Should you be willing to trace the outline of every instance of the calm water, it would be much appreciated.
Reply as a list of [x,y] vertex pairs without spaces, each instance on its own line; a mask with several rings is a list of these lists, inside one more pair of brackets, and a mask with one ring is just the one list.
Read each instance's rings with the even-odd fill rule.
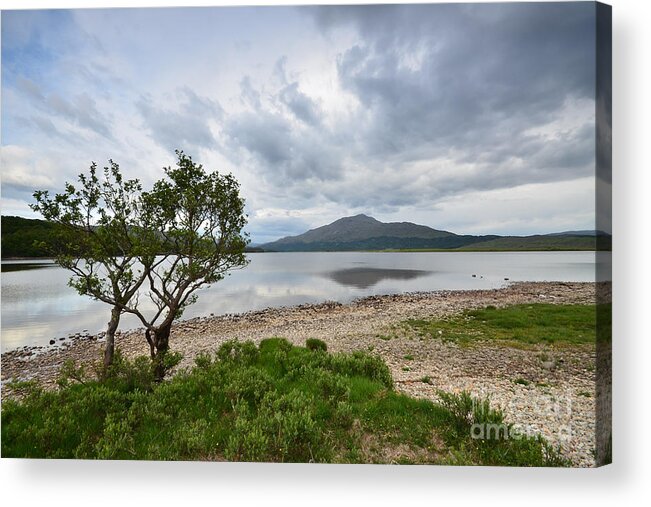
[[[185,318],[212,314],[236,313],[265,308],[335,300],[343,303],[366,295],[447,289],[473,289],[494,288],[505,284],[504,277],[514,281],[594,281],[595,252],[515,252],[478,253],[474,252],[380,253],[342,252],[338,253],[268,253],[250,254],[250,265],[211,287],[198,292],[199,300],[185,311]],[[107,305],[77,295],[67,284],[70,273],[48,262],[21,261],[3,262],[1,281],[1,346],[4,351],[27,345],[46,345],[51,339],[86,330],[92,333],[103,330],[108,319]],[[128,315],[121,320],[121,329],[140,327],[139,321]]]

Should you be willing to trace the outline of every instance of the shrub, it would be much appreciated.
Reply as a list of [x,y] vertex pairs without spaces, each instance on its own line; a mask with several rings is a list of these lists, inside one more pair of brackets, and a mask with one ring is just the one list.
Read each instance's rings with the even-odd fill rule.
[[[502,413],[491,408],[487,400],[476,401],[467,393],[456,394],[440,393],[441,403],[413,399],[392,390],[392,380],[387,365],[379,358],[362,352],[333,354],[293,346],[284,339],[263,340],[258,348],[253,343],[226,342],[212,358],[205,354],[197,356],[193,370],[183,370],[165,382],[156,383],[149,358],[128,360],[120,355],[104,377],[96,380],[81,374],[79,368],[69,363],[62,371],[64,380],[59,392],[45,391],[29,385],[17,385],[23,400],[2,400],[2,457],[136,459],[222,459],[250,461],[387,462],[387,450],[401,445],[414,450],[417,462],[442,462],[458,464],[557,465],[568,464],[542,438],[514,440],[473,440],[469,428],[475,423],[502,423]],[[441,437],[448,448],[432,452],[432,431]]]
[[372,380],[379,382],[388,388],[393,388],[393,380],[389,368],[380,357],[370,355],[364,352],[356,351],[351,354],[344,354],[342,353],[331,356],[331,366],[333,370],[343,375],[350,376],[358,376],[367,377]]
[[462,431],[469,430],[473,422],[472,416],[473,412],[474,401],[468,392],[464,391],[459,394],[448,393],[440,390],[437,393],[441,404],[448,412],[450,417],[458,430]]
[[333,420],[339,425],[343,428],[347,429],[351,427],[353,423],[354,419],[354,411],[353,407],[349,402],[343,401],[339,401],[337,404]]
[[259,350],[252,341],[241,342],[234,340],[229,340],[220,346],[217,352],[216,356],[219,361],[250,365],[255,363],[259,356]]
[[285,461],[304,462],[313,460],[314,454],[318,449],[321,436],[314,413],[315,403],[312,397],[298,390],[292,390],[285,394],[270,391],[261,399],[256,411],[246,404],[238,403],[235,408],[236,421],[232,433],[228,439],[226,453],[228,459],[242,461]]
[[306,340],[306,348],[313,351],[323,351],[323,352],[327,351],[327,344],[323,341],[318,339],[312,338],[310,338]]
[[210,368],[213,364],[213,360],[211,356],[207,353],[201,352],[195,356],[194,362],[197,367],[201,369],[206,369]]
[[229,371],[223,386],[223,390],[226,396],[234,404],[241,405],[244,401],[253,407],[274,387],[274,380],[271,375],[262,369],[250,366],[252,367],[246,367],[234,368]]
[[267,426],[273,437],[273,452],[283,461],[307,462],[314,460],[314,450],[318,448],[322,433],[319,429],[315,419],[315,401],[310,395],[298,390],[292,390],[278,397],[269,397],[263,405],[260,416],[271,423]]
[[256,418],[252,417],[251,412],[247,405],[239,404],[235,406],[234,413],[236,417],[234,426],[228,439],[225,451],[225,456],[228,460],[235,461],[264,461],[267,457],[269,453],[269,440],[268,433],[262,425],[262,421]]
[[470,429],[473,424],[499,424],[503,422],[503,415],[501,411],[490,407],[489,399],[480,399],[472,397],[466,390],[458,394],[445,392],[439,390],[437,393],[441,401],[441,405],[447,410],[456,426],[459,430],[470,432]]
[[320,368],[313,368],[311,372],[306,372],[306,376],[317,388],[320,394],[326,399],[330,401],[347,400],[350,392],[345,378],[341,376]]
[[[77,366],[71,359],[67,359],[62,365],[57,382],[60,388],[64,389],[76,383],[84,385],[90,382],[100,382],[115,389],[128,392],[137,390],[144,391],[151,391],[155,382],[153,365],[149,357],[141,356],[131,359],[127,358],[116,348],[112,364],[105,368],[100,360],[91,364],[91,373],[84,364]],[[181,361],[182,355],[176,352],[167,351],[163,357],[162,364],[166,373]]]

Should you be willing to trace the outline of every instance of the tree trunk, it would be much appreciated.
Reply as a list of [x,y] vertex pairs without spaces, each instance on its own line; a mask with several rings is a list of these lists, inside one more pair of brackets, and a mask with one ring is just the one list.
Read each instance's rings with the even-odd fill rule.
[[103,365],[105,372],[113,363],[115,344],[115,333],[118,327],[120,318],[121,312],[118,306],[114,306],[111,312],[111,318],[108,325],[105,337],[105,344]]
[[158,382],[162,381],[165,375],[165,371],[164,358],[169,348],[169,339],[172,322],[168,323],[163,323],[160,327],[152,329],[151,337],[153,345],[152,353],[152,358],[154,365],[154,372],[157,383]]

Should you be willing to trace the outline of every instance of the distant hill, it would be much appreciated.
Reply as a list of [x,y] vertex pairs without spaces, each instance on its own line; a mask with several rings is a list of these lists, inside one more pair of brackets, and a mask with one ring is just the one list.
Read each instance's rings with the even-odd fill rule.
[[[50,243],[54,237],[55,225],[44,220],[36,219],[30,219],[14,216],[1,216],[1,240],[0,247],[2,259],[15,258],[36,258],[49,256],[46,249],[35,246],[35,241]],[[262,252],[263,250],[258,247],[246,247],[245,252]]]
[[[581,231],[530,236],[458,235],[450,232],[408,222],[400,222],[384,223],[361,213],[360,215],[342,218],[327,225],[316,228],[296,236],[285,237],[276,241],[260,245],[262,249],[269,251],[344,251],[367,250],[448,250],[452,249],[469,250],[595,250],[597,232]],[[610,250],[610,236],[606,235],[608,241],[600,242],[601,246],[607,245]]]
[[[462,247],[458,250],[487,251],[535,251],[558,250],[597,250],[597,240],[596,236],[582,235],[536,235],[523,237],[513,236],[501,237],[491,240],[476,243]],[[608,248],[601,248],[609,251],[610,247],[608,244]]]
[[576,231],[568,231],[553,233],[546,234],[545,236],[594,236],[592,237],[601,236],[609,236],[609,234],[603,231],[597,230],[580,230]]
[[26,219],[21,217],[11,216],[1,216],[1,241],[0,246],[2,258],[19,257],[44,257],[47,255],[43,249],[34,246],[35,241],[47,241],[53,235],[54,229],[54,225],[43,220],[33,219]]

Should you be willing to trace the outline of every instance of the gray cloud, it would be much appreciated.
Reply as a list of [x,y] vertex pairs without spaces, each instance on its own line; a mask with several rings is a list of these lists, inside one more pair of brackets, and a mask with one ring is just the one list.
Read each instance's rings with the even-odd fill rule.
[[280,116],[259,111],[255,113],[245,113],[231,117],[228,121],[227,131],[236,144],[251,153],[260,163],[279,167],[291,162],[292,157],[291,148],[291,129],[289,124]]
[[54,92],[47,94],[35,83],[29,79],[21,76],[16,83],[16,88],[29,98],[40,110],[46,114],[60,117],[71,123],[92,131],[101,136],[108,138],[112,137],[110,129],[111,123],[110,119],[98,111],[95,101],[89,94],[84,92],[67,98],[58,93]]
[[298,89],[298,82],[293,82],[282,89],[279,94],[280,101],[300,120],[309,126],[316,127],[320,126],[321,114],[316,103]]
[[224,139],[222,154],[238,164],[249,162],[252,170],[270,186],[284,190],[293,189],[295,194],[312,195],[312,186],[304,186],[305,182],[315,185],[324,180],[341,179],[342,167],[339,154],[333,149],[332,134],[320,125],[321,113],[315,101],[299,90],[298,82],[288,83],[285,67],[287,58],[280,58],[276,63],[272,72],[272,78],[281,83],[281,87],[266,95],[266,101],[262,100],[262,92],[254,87],[249,77],[245,76],[240,82],[240,102],[248,107],[245,111],[224,116],[221,126]]
[[274,65],[273,71],[273,75],[279,82],[283,84],[287,84],[286,66],[287,64],[287,56],[283,55],[283,56],[279,58]]
[[198,95],[188,87],[177,89],[175,98],[178,106],[177,110],[163,108],[151,97],[147,95],[141,96],[136,105],[145,125],[155,142],[166,150],[207,148],[212,149],[218,148],[218,144],[210,128],[210,122],[221,118],[223,114],[221,106],[215,101]]
[[[323,114],[317,102],[300,90],[300,82],[295,80],[290,82],[286,69],[288,60],[286,56],[282,56],[276,62],[273,67],[272,78],[281,84],[281,89],[271,98],[273,99],[286,107],[296,118],[313,127],[318,127],[322,118]],[[259,101],[256,108],[261,108]]]
[[60,128],[57,128],[48,116],[44,115],[33,115],[27,118],[21,116],[15,118],[16,125],[28,129],[35,127],[41,132],[50,138],[58,138],[69,142],[74,139],[78,139],[78,135],[76,136],[68,131],[64,131]]
[[230,142],[226,149],[247,154],[254,159],[256,171],[261,173],[272,185],[287,188],[308,180],[316,182],[341,177],[341,170],[337,154],[330,151],[329,146],[322,143],[327,133],[316,130],[298,130],[286,116],[266,110],[260,109],[256,111],[232,115],[223,123],[224,131]]
[[260,92],[254,88],[251,82],[250,76],[246,75],[248,76],[244,76],[240,82],[240,87],[241,93],[240,97],[242,103],[254,109],[258,109],[261,107],[260,96]]
[[262,243],[272,241],[282,236],[301,234],[311,227],[309,222],[298,217],[289,216],[281,217],[261,217],[253,215],[249,219],[247,229],[256,243]]
[[[479,154],[504,144],[517,145],[525,130],[552,120],[568,98],[594,97],[594,50],[591,45],[590,9],[574,4],[559,4],[552,6],[525,4],[480,5],[388,6],[378,10],[361,7],[350,10],[340,6],[340,17],[357,26],[364,42],[351,48],[339,58],[338,67],[341,85],[356,96],[364,106],[368,127],[361,135],[368,154],[409,156],[410,150],[426,143],[432,148],[444,149],[455,148]],[[332,26],[337,16],[327,9],[326,19],[320,24]]]
[[419,205],[435,206],[437,199],[461,193],[577,179],[594,172],[594,126],[590,118],[579,118],[564,130],[557,126],[552,134],[540,131],[567,115],[568,105],[579,101],[594,101],[594,15],[589,4],[532,4],[436,5],[410,6],[356,6],[305,8],[325,37],[336,37],[339,29],[356,30],[359,41],[340,53],[335,64],[340,87],[359,103],[347,116],[323,126],[323,114],[313,99],[301,92],[300,80],[290,81],[287,74],[288,57],[278,59],[272,75],[281,85],[270,99],[287,108],[287,114],[264,105],[248,79],[242,83],[242,101],[250,107],[250,112],[225,119],[231,148],[251,154],[253,166],[278,191],[298,191],[307,201],[324,201],[371,211]]

